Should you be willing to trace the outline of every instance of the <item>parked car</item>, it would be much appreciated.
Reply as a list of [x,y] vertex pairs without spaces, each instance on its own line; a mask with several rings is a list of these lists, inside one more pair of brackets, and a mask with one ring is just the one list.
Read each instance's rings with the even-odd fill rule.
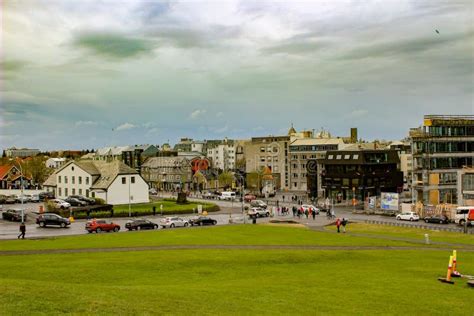
[[[22,210],[20,209],[8,209],[2,213],[2,218],[5,220],[21,222],[22,220]],[[23,219],[24,223],[27,219],[27,214],[26,214],[23,209],[23,215],[24,213]]]
[[54,192],[41,192],[40,194],[39,192],[39,197],[40,201],[48,200],[50,199],[54,199],[55,197]]
[[236,193],[232,191],[225,191],[224,193],[223,191],[219,197],[220,200],[232,201],[236,199]]
[[0,205],[3,204],[5,204],[7,197],[6,195],[0,195]]
[[244,201],[248,203],[249,203],[254,200],[256,200],[256,196],[252,194],[247,194],[245,195],[244,196]]
[[135,220],[127,221],[126,225],[125,223],[125,228],[131,231],[132,230],[151,229],[158,229],[159,225],[150,221],[146,219],[137,219]]
[[160,224],[162,228],[167,228],[182,227],[187,227],[189,224],[190,223],[186,220],[182,218],[178,217],[166,217],[160,221]]
[[60,199],[52,199],[51,201],[56,208],[65,209],[70,208],[71,204]]
[[40,215],[36,218],[36,222],[40,227],[44,227],[52,225],[56,225],[65,228],[71,224],[69,219],[65,218],[53,213],[45,213]]
[[248,211],[248,215],[251,217],[255,217],[253,216],[260,217],[267,217],[270,215],[269,211],[263,208],[257,207],[253,207]]
[[419,219],[419,215],[414,212],[405,212],[400,214],[399,213],[396,217],[396,220],[401,220],[418,221]]
[[465,206],[459,206],[461,207],[457,207],[455,217],[455,223],[460,225],[463,226],[466,222],[468,226],[469,226],[474,224],[474,208],[473,206],[469,207]]
[[445,216],[439,215],[434,215],[436,216],[425,217],[424,220],[427,223],[432,223],[447,224],[449,223],[449,219]]
[[152,195],[157,195],[158,193],[158,192],[155,188],[151,188],[150,190],[149,188],[149,194]]
[[267,204],[265,203],[261,200],[254,200],[250,202],[251,207],[256,207],[265,209],[267,208]]
[[307,209],[309,211],[307,212],[315,211],[318,216],[320,211],[320,210],[316,207],[313,205],[309,205],[303,204],[301,207],[303,210],[304,213]]
[[31,195],[30,198],[30,202],[35,203],[39,203],[40,201],[39,195],[37,194],[33,194],[35,195]]
[[68,203],[72,206],[79,206],[79,207],[83,206],[87,206],[88,204],[87,202],[79,200],[79,199],[71,197],[69,197],[64,200],[64,201]]
[[68,197],[70,198],[74,198],[87,203],[87,205],[94,205],[95,203],[95,199],[86,197],[79,195],[72,195]]
[[5,202],[5,204],[15,204],[16,202],[16,196],[14,195],[9,195],[11,196],[7,196]]
[[201,216],[200,217],[194,218],[189,221],[192,227],[193,226],[215,225],[217,224],[217,222],[216,220],[209,217]]
[[86,222],[85,229],[90,233],[94,232],[99,233],[103,231],[108,232],[112,231],[117,232],[120,230],[120,225],[114,223],[106,220],[91,220],[91,221]]
[[25,194],[21,195],[23,194],[19,194],[15,196],[15,203],[28,203],[29,201],[29,196]]
[[214,193],[210,192],[206,192],[202,194],[202,198],[205,199],[216,199],[217,197]]

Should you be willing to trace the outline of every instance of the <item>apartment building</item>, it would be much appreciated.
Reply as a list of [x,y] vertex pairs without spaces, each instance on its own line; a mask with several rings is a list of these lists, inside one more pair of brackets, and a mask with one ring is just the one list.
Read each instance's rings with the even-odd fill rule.
[[22,158],[35,156],[40,153],[40,149],[36,149],[20,148],[12,147],[4,150],[6,156],[10,158],[14,158],[18,157]]

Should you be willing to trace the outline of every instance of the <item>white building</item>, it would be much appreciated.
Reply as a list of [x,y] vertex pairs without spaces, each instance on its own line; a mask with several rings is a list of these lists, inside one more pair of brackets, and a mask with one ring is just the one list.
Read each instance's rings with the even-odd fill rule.
[[23,158],[27,157],[31,157],[35,156],[40,153],[40,150],[38,149],[18,148],[13,147],[5,150],[5,155],[10,158],[20,157]]
[[56,169],[60,167],[65,164],[66,160],[66,158],[49,158],[45,163],[48,168]]
[[83,195],[87,197],[93,197],[102,199],[109,204],[145,203],[149,202],[148,188],[147,184],[137,171],[129,167],[122,162],[117,160],[111,162],[83,160],[84,161],[71,161],[63,166],[50,176],[44,184],[44,187],[49,191],[54,190],[55,194],[57,198],[65,198],[71,195]]
[[211,162],[212,167],[216,169],[227,170],[231,170],[235,169],[236,155],[236,147],[234,142],[226,139],[223,143],[207,148],[207,157]]

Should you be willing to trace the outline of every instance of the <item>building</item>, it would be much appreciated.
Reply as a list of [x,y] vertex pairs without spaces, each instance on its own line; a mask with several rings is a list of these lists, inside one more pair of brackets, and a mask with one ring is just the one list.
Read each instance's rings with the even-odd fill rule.
[[4,150],[6,156],[10,158],[14,158],[18,157],[22,158],[35,156],[40,153],[40,149],[17,148],[13,147],[12,148],[8,148]]
[[212,168],[216,169],[225,170],[234,170],[236,161],[236,145],[234,140],[228,140],[226,137],[224,140],[212,141],[207,141],[206,147],[207,149],[206,157],[210,160]]
[[174,150],[180,152],[191,152],[192,150],[193,139],[189,138],[181,138],[179,142],[174,146]]
[[48,158],[45,163],[46,167],[54,169],[56,169],[60,167],[66,163],[66,158]]
[[403,191],[408,191],[412,186],[413,159],[410,143],[401,142],[399,141],[394,141],[385,148],[395,150],[398,152],[400,159],[400,169],[403,173],[404,183]]
[[458,176],[457,177],[457,201],[458,205],[465,206],[474,206],[474,168],[467,168],[467,167],[457,171]]
[[[290,143],[289,148],[289,163],[290,191],[298,191],[306,193],[312,190],[315,196],[323,196],[321,184],[321,174],[316,170],[321,170],[322,167],[319,161],[325,158],[326,151],[333,151],[341,149],[344,144],[343,140],[339,138],[304,138],[300,139],[297,139]],[[314,171],[314,175],[310,174],[308,178],[308,161],[313,160],[316,162],[316,168]],[[312,183],[316,183],[316,187],[312,188]],[[314,180],[311,176],[317,177]]]
[[422,201],[425,205],[429,204],[436,205],[442,203],[458,203],[458,172],[464,168],[473,166],[474,154],[474,115],[425,115],[422,127],[410,130],[410,136],[413,154],[413,194],[415,201]]
[[363,201],[369,196],[376,196],[383,192],[400,192],[403,187],[403,174],[399,169],[400,159],[396,150],[342,150],[338,151],[327,151],[325,158],[321,161],[322,187],[325,191],[326,197],[340,201],[354,198],[359,201]]
[[152,157],[147,159],[142,165],[142,169],[141,173],[146,181],[150,184],[151,187],[166,191],[171,191],[178,190],[181,188],[188,188],[192,180],[192,175],[191,160],[185,157],[179,156],[172,156],[170,157]]
[[288,155],[288,148],[290,141],[290,135],[282,136],[273,136],[260,137],[254,137],[248,142],[246,142],[243,149],[245,153],[245,170],[247,174],[254,173],[262,173],[267,166],[271,172],[276,190],[281,189],[287,190],[289,187],[289,182]]
[[31,186],[31,177],[24,175],[22,178],[22,173],[18,167],[12,164],[9,164],[0,166],[0,189],[21,189],[22,179],[24,188],[27,188]]
[[78,161],[71,161],[67,163],[50,176],[43,185],[49,191],[54,190],[56,198],[65,198],[71,195],[83,195],[87,197],[100,198],[109,204],[149,203],[148,186],[144,180],[137,171],[129,167],[119,160],[115,160],[110,162],[89,160],[80,160]]

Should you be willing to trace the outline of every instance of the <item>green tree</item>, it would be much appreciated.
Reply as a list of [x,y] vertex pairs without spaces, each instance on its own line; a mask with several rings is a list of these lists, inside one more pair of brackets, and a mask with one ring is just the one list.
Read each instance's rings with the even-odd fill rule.
[[44,156],[36,156],[21,163],[22,170],[25,176],[31,177],[33,183],[38,184],[42,184],[50,174],[52,172],[47,168],[45,163],[46,159]]
[[256,193],[260,194],[263,187],[263,179],[264,167],[260,168],[256,171],[248,173],[247,174],[246,176],[247,188],[251,190],[255,193]]
[[233,174],[230,172],[227,171],[223,172],[218,176],[219,186],[224,188],[228,188],[232,185],[234,178]]

